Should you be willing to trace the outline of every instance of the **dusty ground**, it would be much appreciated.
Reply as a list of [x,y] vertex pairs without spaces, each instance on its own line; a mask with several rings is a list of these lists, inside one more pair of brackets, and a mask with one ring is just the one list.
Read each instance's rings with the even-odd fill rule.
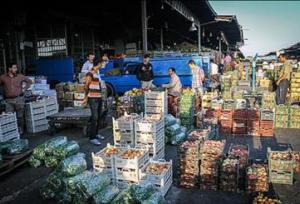
[[[54,203],[52,202],[44,202],[39,195],[39,189],[51,171],[51,170],[43,167],[35,169],[30,167],[29,165],[24,165],[3,178],[1,178],[0,185],[0,203],[11,203],[9,204],[29,203],[33,204],[40,203]],[[291,130],[278,129],[274,138],[265,138],[244,136],[234,137],[221,137],[227,140],[225,152],[228,150],[230,143],[236,143],[249,144],[251,150],[250,155],[252,159],[258,158],[265,159],[268,146],[275,150],[285,148],[286,144],[290,144],[294,150],[300,150],[300,130]],[[178,188],[173,185],[166,197],[168,203],[197,204],[197,203],[206,204],[243,204],[248,203],[248,196],[245,194],[238,194],[219,192],[215,192],[201,191],[197,189],[186,189]],[[56,135],[63,135],[68,136],[69,140],[76,140],[80,145],[82,152],[86,153],[87,155],[89,167],[91,168],[91,156],[89,156],[91,152],[100,150],[102,148],[108,143],[112,143],[112,131],[110,127],[102,130],[102,134],[106,136],[106,139],[102,142],[102,146],[98,147],[93,146],[88,143],[88,139],[83,137],[81,129],[73,127],[61,131]],[[284,204],[300,204],[300,176],[296,174],[294,185],[275,185],[271,188],[276,192]],[[28,135],[26,136],[30,141],[31,148],[52,137],[45,134],[39,134],[37,135]],[[176,146],[166,146],[166,160],[172,159],[174,162],[174,166],[173,170],[175,175],[176,164]]]

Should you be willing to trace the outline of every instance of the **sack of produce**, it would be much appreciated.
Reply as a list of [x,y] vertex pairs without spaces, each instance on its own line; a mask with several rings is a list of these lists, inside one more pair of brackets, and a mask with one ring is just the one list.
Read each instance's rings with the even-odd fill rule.
[[70,141],[65,144],[60,146],[55,149],[54,148],[53,155],[59,158],[63,159],[78,153],[80,149],[80,148],[77,142],[75,141]]
[[166,202],[164,198],[161,194],[160,192],[155,192],[157,193],[152,194],[149,198],[141,202],[141,204],[165,204]]
[[135,203],[134,197],[132,196],[130,188],[123,190],[122,192],[118,194],[118,196],[110,203],[113,204],[130,204]]
[[152,194],[156,192],[155,186],[153,184],[149,183],[146,183],[138,185],[133,185],[130,187],[131,193],[135,200],[139,201],[137,202],[142,202],[144,200],[148,199]]
[[87,204],[88,203],[88,199],[87,198],[83,198],[85,197],[81,194],[79,193],[76,193],[73,198],[73,204]]
[[176,118],[176,124],[181,125],[181,120],[178,118]]
[[29,163],[32,167],[36,168],[40,166],[42,163],[41,161],[37,159],[33,156],[32,155],[29,159]]
[[58,204],[67,204],[72,203],[72,198],[73,198],[71,194],[70,194],[66,191],[60,191],[62,192],[58,192],[55,196],[55,200],[56,200]]
[[8,141],[4,143],[1,144],[1,152],[4,154],[13,155],[21,153],[25,151],[29,148],[29,144],[27,139],[15,139],[17,140]]
[[47,184],[43,186],[40,188],[40,194],[44,200],[54,199],[53,198],[55,197],[55,193],[53,189],[52,189],[50,185]]
[[59,162],[57,157],[53,156],[47,156],[44,161],[45,162],[45,166],[49,168],[58,166]]
[[67,143],[67,137],[63,136],[59,136],[54,138],[46,142],[45,147],[45,153],[48,155],[53,155],[53,153],[54,149],[58,147]]
[[174,125],[167,127],[166,130],[168,133],[168,134],[173,135],[179,134],[181,130],[181,128],[179,124],[174,124]]
[[187,132],[187,128],[183,126],[181,126],[181,132],[185,133],[186,135]]
[[97,194],[93,195],[92,202],[94,204],[107,204],[111,202],[118,194],[119,193],[119,189],[115,186],[110,185],[104,189],[99,193],[95,193]]
[[84,198],[90,198],[94,195],[107,187],[110,183],[110,178],[108,174],[103,173],[99,173],[93,172],[90,176],[85,179],[81,180],[82,181],[78,183],[78,191],[82,194]]
[[78,153],[78,154],[71,156],[65,159],[60,163],[58,168],[61,173],[65,176],[73,176],[78,174],[82,172],[87,169],[87,164],[85,158],[85,154],[81,153]]
[[63,177],[61,173],[56,170],[52,172],[47,179],[48,186],[52,187],[52,190],[55,192],[59,192],[62,188],[63,186],[62,181]]
[[86,179],[92,175],[92,172],[86,170],[86,171],[83,172],[77,175],[72,177],[66,178],[64,180],[66,191],[67,191],[71,194],[75,194],[76,192],[78,183],[82,182],[81,181]]
[[44,160],[45,156],[45,148],[46,144],[44,143],[45,144],[41,144],[36,147],[33,149],[33,153],[32,154],[34,158],[39,160],[42,161]]
[[171,138],[171,143],[174,145],[180,144],[186,137],[186,133],[182,132],[179,132],[181,133],[177,134]]
[[176,119],[173,115],[169,114],[168,113],[166,117],[165,115],[165,126],[170,126],[175,124],[176,123]]

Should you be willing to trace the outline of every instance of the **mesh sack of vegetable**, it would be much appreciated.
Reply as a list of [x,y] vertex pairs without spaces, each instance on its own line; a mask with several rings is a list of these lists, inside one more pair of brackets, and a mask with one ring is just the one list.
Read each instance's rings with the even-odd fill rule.
[[100,192],[93,195],[92,199],[92,203],[95,204],[107,204],[111,202],[114,198],[115,197],[119,194],[119,189],[115,186],[110,185],[110,186],[107,187]]
[[166,129],[166,132],[171,135],[175,135],[181,132],[181,128],[179,124],[175,124],[170,126],[169,125]]
[[15,139],[17,140],[8,141],[4,143],[1,144],[1,149],[2,153],[10,155],[13,155],[21,153],[25,151],[29,148],[29,144],[27,139]]
[[63,187],[63,181],[62,183],[63,178],[62,174],[58,171],[56,170],[52,172],[47,179],[48,186],[52,186],[51,187],[54,192],[56,192],[60,191]]
[[78,153],[78,154],[71,156],[61,161],[58,167],[58,169],[65,177],[74,176],[82,172],[87,169],[87,164],[85,158],[85,154],[81,153]]
[[103,189],[107,187],[110,183],[110,179],[109,175],[110,174],[93,172],[91,176],[90,176],[85,179],[81,180],[82,181],[78,183],[77,188],[78,186],[78,191],[84,198],[88,199],[92,197],[94,195],[99,192]]
[[148,199],[152,194],[156,192],[155,186],[153,184],[149,183],[142,183],[144,184],[136,185],[136,184],[131,186],[130,188],[131,194],[134,198],[136,201],[141,202],[144,200]]
[[53,190],[51,185],[47,184],[43,185],[40,189],[40,193],[41,197],[45,200],[53,199],[55,196],[55,191]]
[[40,166],[42,163],[39,159],[37,159],[33,156],[32,155],[29,159],[29,163],[32,167],[36,168]]
[[160,192],[156,192],[153,194],[147,199],[141,202],[141,204],[165,204],[166,202],[164,198],[161,194]]
[[73,196],[66,191],[65,190],[61,190],[63,191],[56,193],[55,197],[55,201],[56,199],[57,203],[62,204],[67,204],[72,203],[72,200]]
[[45,166],[49,168],[58,166],[59,162],[59,159],[57,157],[53,156],[46,156],[44,160],[45,164]]
[[67,143],[67,137],[63,136],[59,136],[54,138],[46,142],[45,147],[45,153],[48,155],[53,155],[53,153],[54,149],[58,147]]
[[131,193],[131,191],[129,188],[122,191],[122,192],[118,194],[118,196],[110,203],[113,204],[129,204],[136,203],[136,200],[135,202],[134,198]]
[[44,160],[45,156],[45,148],[46,144],[44,143],[45,144],[41,144],[36,147],[33,149],[33,153],[32,154],[34,158],[39,160],[42,161]]
[[166,128],[168,126],[174,125],[176,123],[176,119],[173,115],[169,114],[167,114],[167,116],[165,118],[165,124]]
[[73,198],[73,204],[87,204],[88,203],[88,199],[83,197],[80,193],[76,193]]
[[76,194],[77,186],[79,182],[82,182],[80,181],[87,179],[90,175],[91,177],[92,172],[86,170],[86,171],[83,172],[75,176],[66,178],[65,177],[64,182],[66,190],[67,191],[71,194]]
[[180,144],[186,137],[186,133],[182,132],[179,132],[181,133],[174,135],[171,139],[171,143],[174,145]]
[[63,159],[78,153],[80,149],[80,148],[77,142],[75,141],[70,141],[65,144],[58,147],[53,150],[53,155],[57,157],[58,158]]

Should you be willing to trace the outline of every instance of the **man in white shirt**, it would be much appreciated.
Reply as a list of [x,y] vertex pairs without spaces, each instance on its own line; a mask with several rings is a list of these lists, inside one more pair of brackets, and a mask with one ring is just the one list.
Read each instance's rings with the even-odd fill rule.
[[214,75],[218,75],[219,73],[219,69],[217,64],[215,64],[213,59],[211,59],[211,75],[213,76]]
[[95,57],[96,56],[92,53],[88,53],[87,57],[87,61],[83,64],[81,71],[83,73],[87,73],[93,68],[93,64]]
[[161,87],[166,88],[168,89],[168,94],[171,95],[175,96],[179,96],[182,88],[182,85],[180,80],[176,73],[175,68],[171,67],[170,66],[168,73],[169,71],[169,75],[171,78],[170,83],[166,84],[161,85],[163,86]]

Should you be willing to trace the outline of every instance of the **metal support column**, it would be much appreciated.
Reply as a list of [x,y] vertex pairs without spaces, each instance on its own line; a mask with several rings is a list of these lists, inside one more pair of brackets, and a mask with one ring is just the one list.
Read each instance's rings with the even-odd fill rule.
[[197,27],[198,27],[197,32],[198,30],[198,53],[201,54],[201,27],[200,22]]
[[142,30],[143,46],[143,51],[145,54],[148,50],[147,43],[148,40],[147,35],[147,26],[148,22],[147,21],[147,9],[146,5],[147,1],[146,0],[142,0],[141,2],[142,10]]
[[162,52],[163,50],[164,45],[163,40],[163,28],[161,25],[160,36],[161,50]]
[[67,25],[65,22],[64,28],[65,40],[66,51],[66,55],[67,57],[69,52],[68,49],[68,44],[69,46],[68,39]]

